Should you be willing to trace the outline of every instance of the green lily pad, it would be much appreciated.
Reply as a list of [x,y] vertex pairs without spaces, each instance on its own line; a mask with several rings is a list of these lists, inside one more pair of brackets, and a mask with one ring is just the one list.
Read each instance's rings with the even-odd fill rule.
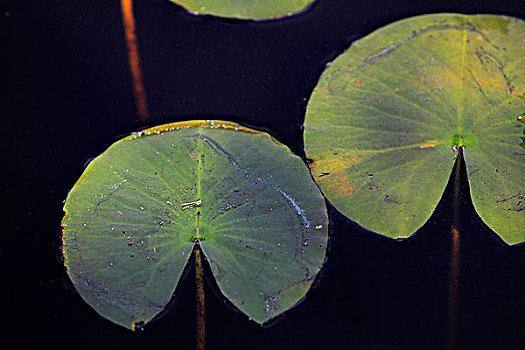
[[276,142],[269,135],[227,122],[192,121],[165,125],[138,133],[117,142],[90,163],[67,197],[64,208],[66,214],[63,221],[63,251],[68,274],[82,298],[102,316],[127,328],[148,322],[166,306],[172,296],[195,245],[199,244],[210,265],[220,290],[237,308],[258,323],[262,324],[292,307],[306,294],[325,258],[328,220],[324,200],[304,163],[284,146]]
[[311,171],[328,200],[341,212],[367,229],[395,238],[410,236],[427,221],[440,199],[449,178],[459,147],[463,147],[473,203],[483,221],[510,245],[525,241],[524,172],[523,124],[517,118],[525,111],[525,21],[515,18],[491,15],[473,15],[439,14],[416,17],[394,23],[376,31],[355,43],[326,68],[308,104],[305,120],[305,147],[307,156],[312,158]]
[[222,17],[230,17],[244,19],[265,19],[288,16],[304,10],[309,5],[316,0],[223,0],[219,1],[215,0],[170,0],[173,2],[184,7],[191,12],[203,14],[209,14]]

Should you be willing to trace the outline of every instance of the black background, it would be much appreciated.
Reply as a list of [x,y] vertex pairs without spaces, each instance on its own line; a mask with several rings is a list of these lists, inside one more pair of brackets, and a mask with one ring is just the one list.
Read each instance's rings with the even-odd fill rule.
[[[302,156],[302,125],[307,101],[324,66],[354,40],[396,20],[420,14],[442,12],[505,14],[525,18],[525,6],[518,1],[389,1],[319,0],[308,12],[283,20],[257,23],[191,15],[167,0],[135,0],[135,17],[150,117],[145,125],[136,114],[120,10],[119,0],[30,1],[0,1],[1,71],[2,173],[8,177],[2,183],[2,302],[2,332],[20,346],[26,343],[54,348],[153,348],[192,349],[195,335],[194,269],[192,260],[166,313],[136,334],[99,317],[73,289],[60,260],[62,201],[83,171],[84,164],[122,136],[149,126],[186,119],[223,119],[241,122],[267,130]],[[263,329],[235,310],[220,295],[212,279],[207,278],[207,343],[209,349],[233,348],[272,349],[424,349],[445,347],[450,237],[449,220],[452,189],[450,182],[436,211],[424,227],[408,240],[397,242],[363,230],[329,206],[331,236],[327,261],[305,301]],[[506,246],[483,224],[473,209],[467,184],[464,180],[460,197],[462,219],[457,344],[460,349],[524,349],[525,343],[525,246]]]

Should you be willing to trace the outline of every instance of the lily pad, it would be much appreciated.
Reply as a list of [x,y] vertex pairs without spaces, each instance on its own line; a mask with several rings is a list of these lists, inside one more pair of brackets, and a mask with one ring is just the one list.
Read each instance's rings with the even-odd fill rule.
[[67,197],[63,224],[63,251],[68,274],[82,298],[102,316],[120,325],[132,329],[149,321],[164,309],[172,296],[195,245],[199,243],[223,295],[253,320],[261,324],[289,309],[304,297],[325,259],[328,220],[324,200],[302,160],[267,135],[232,123],[194,121],[164,125],[138,133],[117,142],[90,163]]
[[222,17],[228,17],[244,19],[257,19],[257,20],[288,16],[304,10],[316,0],[219,0],[170,0],[173,2],[184,7],[191,12],[203,14],[209,14]]
[[525,241],[524,169],[523,126],[517,117],[525,111],[525,21],[515,18],[491,15],[437,14],[415,17],[388,25],[357,41],[325,69],[308,105],[305,120],[305,147],[307,156],[312,158],[311,171],[328,200],[341,212],[367,229],[395,238],[410,236],[427,221],[440,199],[450,175],[459,147],[463,147],[473,203],[480,217],[509,245]]

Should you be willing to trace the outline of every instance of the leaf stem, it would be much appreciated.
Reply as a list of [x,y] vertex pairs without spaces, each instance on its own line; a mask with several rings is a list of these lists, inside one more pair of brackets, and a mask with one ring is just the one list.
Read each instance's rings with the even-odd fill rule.
[[136,34],[133,12],[133,0],[121,0],[121,6],[127,46],[129,64],[133,81],[134,93],[138,115],[144,121],[148,120],[149,115],[146,100],[146,96],[142,76],[140,58],[138,50],[138,44]]
[[451,226],[451,241],[449,267],[449,280],[448,301],[447,324],[447,350],[454,350],[456,347],[457,325],[457,308],[459,281],[458,283],[460,260],[460,210],[459,201],[460,185],[461,181],[460,176],[461,164],[463,157],[463,150],[460,145],[455,166],[455,171],[453,193],[451,207],[452,210],[450,228]]
[[196,258],[196,309],[197,313],[196,332],[196,350],[205,350],[206,332],[205,315],[206,317],[205,300],[202,260],[200,247],[197,245],[195,250]]

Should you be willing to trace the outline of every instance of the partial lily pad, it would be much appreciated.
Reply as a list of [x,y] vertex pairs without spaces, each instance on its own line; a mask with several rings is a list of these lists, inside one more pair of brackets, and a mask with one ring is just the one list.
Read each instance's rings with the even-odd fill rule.
[[367,229],[395,238],[410,236],[427,221],[440,199],[450,175],[459,146],[463,146],[473,204],[484,222],[511,245],[525,241],[524,159],[525,151],[522,146],[523,126],[517,117],[525,111],[525,21],[505,16],[440,14],[415,17],[389,25],[354,43],[324,71],[308,105],[305,120],[305,146],[307,157],[312,157],[311,171],[327,198],[338,210]]
[[191,12],[203,14],[209,14],[221,17],[228,17],[244,19],[265,19],[288,16],[304,10],[316,0],[219,0],[170,0],[173,2],[184,7]]
[[164,309],[172,296],[195,245],[199,244],[209,263],[220,290],[237,308],[255,321],[262,324],[292,307],[304,297],[325,259],[328,220],[324,200],[304,163],[284,146],[274,141],[270,136],[232,123],[194,121],[164,125],[138,133],[117,142],[92,161],[68,195],[64,208],[66,214],[63,221],[63,251],[68,274],[82,298],[101,315],[118,324],[131,329],[149,321]]

